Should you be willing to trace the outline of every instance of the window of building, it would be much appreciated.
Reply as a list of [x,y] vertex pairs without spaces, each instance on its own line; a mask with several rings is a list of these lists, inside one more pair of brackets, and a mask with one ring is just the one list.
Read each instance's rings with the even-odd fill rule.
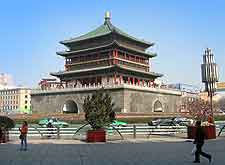
[[25,104],[27,104],[27,100],[25,100]]
[[27,109],[27,106],[25,106],[25,109]]
[[25,95],[25,99],[26,98],[29,96]]

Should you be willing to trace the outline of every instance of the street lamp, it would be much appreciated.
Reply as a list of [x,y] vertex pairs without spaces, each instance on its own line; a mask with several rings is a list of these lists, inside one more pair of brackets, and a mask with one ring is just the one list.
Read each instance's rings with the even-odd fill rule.
[[[210,48],[208,48],[204,51],[203,58],[203,64],[201,64],[202,82],[205,83],[205,91],[209,92],[208,93],[208,97],[210,97],[210,104],[212,116],[212,120],[213,118],[213,109],[212,98],[216,90],[216,81],[217,83],[219,78],[218,71],[218,67],[216,63],[215,64],[214,56]],[[214,119],[213,122],[214,124]]]

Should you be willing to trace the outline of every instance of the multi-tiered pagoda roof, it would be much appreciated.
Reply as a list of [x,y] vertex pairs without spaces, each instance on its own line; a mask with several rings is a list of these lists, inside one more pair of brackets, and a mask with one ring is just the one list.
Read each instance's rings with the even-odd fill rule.
[[69,49],[66,51],[56,53],[59,55],[65,57],[66,61],[65,65],[65,69],[66,70],[54,73],[51,73],[51,75],[59,77],[63,81],[69,81],[78,80],[82,82],[92,83],[93,80],[89,81],[86,79],[93,79],[93,77],[108,77],[108,80],[111,76],[115,81],[118,79],[121,81],[130,83],[130,79],[134,79],[131,81],[134,83],[140,80],[144,82],[153,81],[158,77],[162,77],[162,74],[157,73],[150,71],[149,64],[149,59],[157,55],[146,51],[146,49],[154,45],[153,43],[138,39],[124,32],[118,28],[113,25],[110,20],[110,14],[106,12],[104,24],[100,26],[94,30],[86,34],[77,37],[62,41],[60,43],[66,46]]

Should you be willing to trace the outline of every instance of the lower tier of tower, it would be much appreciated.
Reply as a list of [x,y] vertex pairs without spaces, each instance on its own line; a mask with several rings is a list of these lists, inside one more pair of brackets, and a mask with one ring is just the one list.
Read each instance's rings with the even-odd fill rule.
[[[166,89],[155,88],[151,88],[122,84],[120,85],[105,87],[105,88],[109,93],[111,95],[112,99],[115,104],[115,111],[122,113],[139,113],[162,112],[168,113],[172,112],[177,113],[177,108],[181,100],[181,92],[177,91],[174,91]],[[90,95],[100,88],[97,87],[95,88],[72,88],[53,90],[45,91],[39,90],[41,91],[34,91],[31,95],[31,101],[32,109],[33,113],[65,113],[69,112],[74,113],[83,113],[83,103],[86,96]]]

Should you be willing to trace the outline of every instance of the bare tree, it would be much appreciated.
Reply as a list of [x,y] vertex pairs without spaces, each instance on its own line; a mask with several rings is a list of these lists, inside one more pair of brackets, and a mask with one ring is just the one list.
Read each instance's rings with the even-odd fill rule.
[[211,109],[210,107],[210,103],[207,101],[203,100],[199,98],[194,98],[196,99],[189,99],[182,101],[181,105],[178,106],[178,111],[181,112],[185,112],[185,115],[189,116],[194,119],[197,120],[206,121],[210,115],[211,117],[212,115]]

